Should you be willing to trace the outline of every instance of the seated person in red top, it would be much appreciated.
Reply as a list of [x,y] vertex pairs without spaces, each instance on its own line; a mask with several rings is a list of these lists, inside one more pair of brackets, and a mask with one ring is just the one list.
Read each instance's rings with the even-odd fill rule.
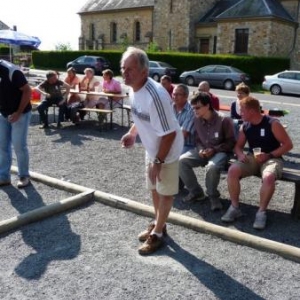
[[[114,74],[112,70],[108,69],[107,69],[102,72],[103,75],[102,90],[105,93],[116,94],[120,94],[122,91],[121,83],[117,80],[113,78]],[[109,102],[107,97],[101,97],[99,101],[98,106],[100,109],[109,108]],[[116,97],[112,99],[113,103],[112,104],[113,108],[118,106],[122,106],[122,99]]]
[[200,82],[198,87],[198,91],[203,92],[205,92],[209,94],[211,98],[212,106],[215,109],[213,110],[219,111],[220,107],[220,102],[219,98],[215,95],[211,93],[210,92],[210,86],[208,82],[207,81],[203,81],[201,82]]
[[174,85],[172,84],[172,80],[170,76],[166,75],[165,75],[161,77],[160,82],[163,87],[167,90],[171,97],[172,97],[173,92],[174,88]]
[[[66,104],[65,103],[68,96],[70,90],[70,86],[66,83],[58,79],[57,71],[49,71],[46,75],[47,79],[36,87],[36,90],[46,97],[45,98],[37,108],[40,115],[41,121],[44,124],[39,128],[48,128],[48,116],[46,110],[51,106],[55,104],[59,107],[59,113],[57,127],[60,128],[61,126],[61,122],[64,121],[64,116]],[[62,89],[62,88],[66,90],[63,96]]]

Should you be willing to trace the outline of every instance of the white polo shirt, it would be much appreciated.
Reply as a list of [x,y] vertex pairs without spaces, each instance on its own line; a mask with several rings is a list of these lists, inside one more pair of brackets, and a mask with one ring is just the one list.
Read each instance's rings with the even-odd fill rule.
[[172,132],[176,131],[176,137],[165,160],[166,163],[171,163],[177,160],[182,152],[183,144],[183,135],[178,122],[173,112],[170,96],[163,86],[153,80],[153,79],[149,78],[145,84],[139,91],[135,92],[131,90],[130,95],[132,116],[142,143],[145,148],[150,160],[154,160],[157,154],[162,137]]

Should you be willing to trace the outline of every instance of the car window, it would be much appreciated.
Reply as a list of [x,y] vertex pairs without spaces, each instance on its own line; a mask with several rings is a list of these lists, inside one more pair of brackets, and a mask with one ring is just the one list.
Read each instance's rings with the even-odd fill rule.
[[208,67],[204,67],[198,70],[200,74],[201,73],[213,73],[214,72],[214,68],[216,67],[213,66],[206,66]]
[[173,67],[169,64],[164,62],[161,62],[159,63],[161,67]]
[[229,70],[227,68],[223,67],[217,67],[214,69],[214,73],[229,73]]
[[94,59],[90,57],[86,57],[84,62],[87,63],[93,63],[94,61]]
[[77,63],[82,64],[84,61],[85,57],[79,57],[76,61]]
[[282,73],[278,75],[278,78],[289,79],[295,79],[295,73],[289,72],[284,72],[286,73]]
[[300,73],[295,73],[295,78],[296,80],[300,80]]
[[156,66],[157,68],[157,64],[153,62],[149,62],[149,67],[155,68]]

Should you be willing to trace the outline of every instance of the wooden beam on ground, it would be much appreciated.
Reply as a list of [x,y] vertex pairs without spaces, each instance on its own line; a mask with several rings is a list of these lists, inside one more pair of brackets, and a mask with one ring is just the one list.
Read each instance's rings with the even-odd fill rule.
[[33,210],[0,222],[0,233],[3,233],[13,229],[15,229],[21,226],[38,221],[51,216],[62,212],[78,206],[86,203],[94,199],[94,190],[90,189],[77,195],[64,199],[55,203],[50,204]]
[[[300,248],[259,237],[246,233],[210,223],[205,221],[171,212],[168,219],[170,223],[188,228],[203,233],[207,233],[238,244],[251,247],[263,251],[274,253],[292,261],[300,262]],[[113,207],[123,209],[143,216],[154,217],[154,210],[152,206],[145,205],[126,198],[99,191],[94,191],[94,199],[99,202]],[[69,191],[80,192],[88,190],[88,188],[53,178],[34,172],[30,172],[31,179],[36,180],[45,184]],[[17,172],[17,167],[12,167],[12,172],[16,174]]]

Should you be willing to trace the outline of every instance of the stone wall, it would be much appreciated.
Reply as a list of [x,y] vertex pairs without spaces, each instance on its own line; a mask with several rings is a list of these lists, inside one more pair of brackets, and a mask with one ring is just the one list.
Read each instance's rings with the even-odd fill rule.
[[[292,23],[271,19],[264,19],[221,22],[217,24],[208,24],[209,26],[198,25],[200,18],[219,0],[156,0],[153,8],[117,10],[95,13],[85,14],[81,15],[82,36],[84,41],[83,46],[79,49],[122,49],[127,45],[134,45],[146,49],[150,41],[153,41],[163,50],[199,52],[200,46],[200,38],[209,38],[209,53],[213,53],[214,36],[217,36],[217,42],[216,53],[234,53],[235,41],[235,30],[238,28],[249,28],[248,55],[273,56],[291,56],[295,65],[300,55],[300,45],[298,41],[300,40],[300,30],[297,31],[297,37],[294,49],[293,46],[295,30]],[[293,17],[299,18],[298,9],[298,1],[294,0],[279,0],[282,4]],[[141,41],[137,43],[134,40],[134,25],[137,20],[141,25]],[[110,25],[114,21],[117,25],[117,42],[111,43],[111,30]],[[91,22],[95,27],[95,33],[96,41],[92,42],[85,42],[90,40],[89,31]],[[126,40],[121,37],[125,32],[127,36]],[[102,39],[98,38],[102,35]]]
[[217,43],[217,53],[230,53],[234,54],[235,48],[235,30],[238,29],[245,28],[249,29],[248,52],[249,55],[262,56],[287,56],[292,46],[293,28],[292,24],[280,22],[272,20],[260,21],[262,20],[250,20],[252,21],[240,22],[235,22],[219,23],[217,29],[217,34],[218,38]]
[[[95,29],[95,36],[97,40],[98,49],[120,49],[125,43],[132,44],[134,43],[134,28],[135,22],[139,21],[141,26],[141,41],[135,44],[136,46],[140,46],[145,49],[149,42],[149,38],[145,37],[146,33],[152,31],[152,9],[138,9],[140,10],[135,10],[117,11],[105,13],[95,13],[87,15],[83,15],[81,18],[82,33],[82,37],[86,40],[90,40],[89,31],[90,24],[94,23]],[[113,21],[117,24],[117,43],[111,43],[111,30],[110,26]],[[127,33],[127,42],[121,37],[123,33]],[[100,41],[99,36],[103,35],[103,37]],[[85,45],[85,49],[87,48]]]
[[153,24],[154,32],[154,40],[164,51],[169,49],[174,51],[187,49],[194,51],[196,47],[195,40],[195,24],[199,21],[200,17],[212,7],[216,1],[214,0],[192,0],[188,1],[176,0],[161,0],[156,3],[154,10],[154,20]]

